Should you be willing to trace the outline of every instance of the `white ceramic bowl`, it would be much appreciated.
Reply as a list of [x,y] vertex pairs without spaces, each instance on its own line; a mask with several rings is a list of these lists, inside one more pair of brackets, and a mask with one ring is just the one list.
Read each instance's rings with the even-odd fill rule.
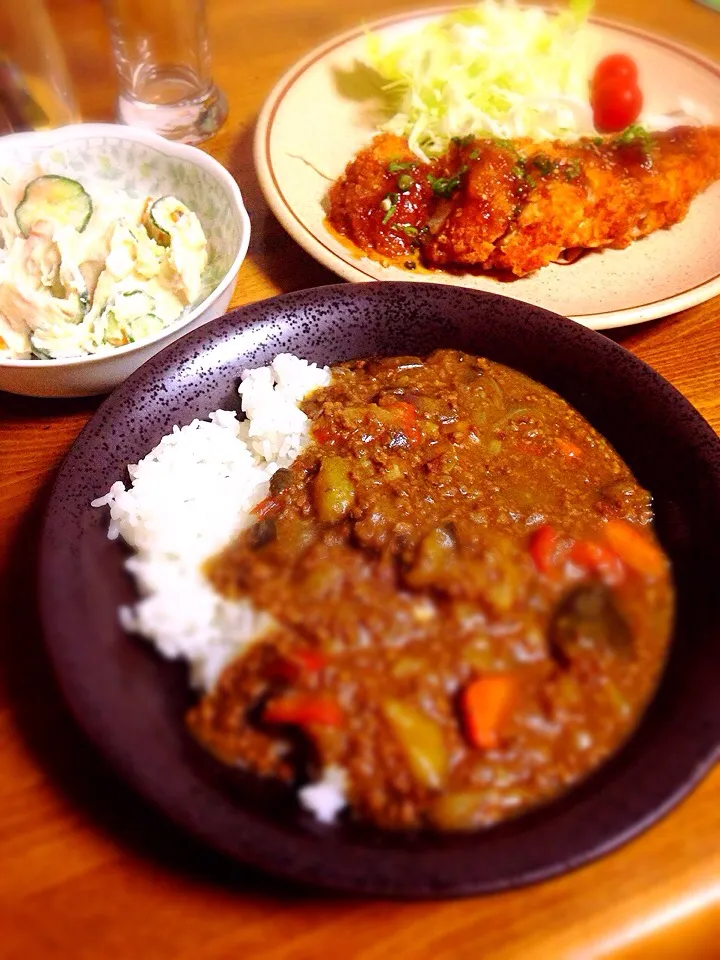
[[133,196],[170,194],[179,198],[198,215],[208,240],[209,258],[200,298],[174,323],[153,337],[115,349],[111,353],[58,360],[0,360],[0,389],[19,394],[50,397],[84,396],[109,392],[150,357],[177,338],[226,312],[249,241],[250,223],[236,181],[216,160],[197,148],[165,140],[154,134],[130,127],[108,124],[80,124],[49,131],[21,133],[0,138],[0,176],[16,176],[35,162],[47,172],[64,174],[87,183],[99,183],[126,191]]

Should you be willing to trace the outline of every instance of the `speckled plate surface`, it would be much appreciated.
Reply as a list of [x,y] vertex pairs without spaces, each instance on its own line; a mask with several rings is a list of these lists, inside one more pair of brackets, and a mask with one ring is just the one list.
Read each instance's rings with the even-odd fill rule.
[[[349,281],[396,280],[445,283],[498,293],[554,310],[596,330],[639,323],[686,309],[720,293],[720,246],[713,241],[720,218],[720,181],[695,200],[686,219],[669,230],[659,231],[623,250],[607,250],[587,255],[572,265],[551,264],[531,276],[508,282],[484,275],[412,272],[396,267],[385,267],[341,242],[325,225],[324,199],[330,182],[338,177],[356,152],[370,141],[381,118],[377,87],[370,71],[357,66],[365,57],[365,31],[369,28],[387,38],[403,35],[452,6],[396,16],[357,28],[329,41],[303,58],[277,83],[260,114],[255,137],[255,164],[265,197],[284,228],[315,260]],[[638,64],[647,114],[658,114],[677,110],[681,96],[703,108],[716,123],[720,121],[720,66],[687,48],[636,28],[593,17],[588,28],[588,51],[593,62],[608,52],[623,51],[633,56]]]
[[[717,757],[720,738],[720,596],[715,581],[720,562],[720,441],[691,405],[670,385],[616,343],[567,320],[515,300],[433,284],[379,283],[329,286],[271,299],[237,310],[183,338],[148,362],[106,401],[81,434],[57,477],[44,525],[40,567],[41,614],[49,653],[66,700],[79,723],[122,776],[179,824],[228,855],[286,877],[334,889],[378,896],[441,897],[492,891],[545,878],[577,866],[620,845],[661,816],[695,784]],[[297,807],[290,792],[216,763],[192,742],[183,727],[183,712],[189,701],[185,669],[161,660],[143,641],[126,635],[118,625],[117,606],[133,599],[133,588],[122,566],[124,549],[106,539],[107,515],[88,505],[176,424],[185,424],[220,407],[238,408],[236,388],[242,368],[269,362],[279,351],[291,351],[322,364],[364,355],[424,353],[438,346],[462,348],[512,365],[559,391],[607,436],[654,495],[658,533],[673,562],[680,603],[669,662],[657,696],[630,742],[607,764],[567,795],[505,825],[468,835],[398,835],[346,824],[322,826]]]

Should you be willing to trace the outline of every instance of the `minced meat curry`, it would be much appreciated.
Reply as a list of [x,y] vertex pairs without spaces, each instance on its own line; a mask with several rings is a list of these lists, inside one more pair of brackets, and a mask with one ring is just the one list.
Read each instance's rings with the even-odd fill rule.
[[214,690],[188,713],[193,735],[223,761],[299,785],[333,765],[344,770],[352,815],[385,828],[467,829],[490,824],[552,797],[588,774],[627,737],[656,685],[668,641],[674,607],[669,565],[651,530],[651,500],[610,445],[568,404],[547,388],[500,364],[458,352],[438,351],[424,360],[413,357],[362,360],[336,365],[331,383],[305,400],[313,440],[290,467],[273,475],[269,497],[255,509],[256,522],[207,567],[211,582],[224,596],[248,598],[277,625],[226,668]]

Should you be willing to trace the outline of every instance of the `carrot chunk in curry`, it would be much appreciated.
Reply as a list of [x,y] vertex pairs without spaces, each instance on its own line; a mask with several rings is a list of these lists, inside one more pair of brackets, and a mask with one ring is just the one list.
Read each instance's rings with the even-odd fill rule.
[[573,408],[547,388],[498,363],[454,351],[437,351],[427,358],[403,357],[362,360],[336,365],[331,383],[306,398],[303,408],[311,420],[311,441],[292,465],[273,475],[268,498],[254,512],[254,524],[208,564],[207,574],[217,591],[230,598],[245,598],[272,617],[270,630],[225,669],[217,685],[187,715],[194,736],[220,759],[299,786],[333,765],[345,770],[350,815],[385,828],[471,829],[493,823],[553,797],[586,776],[627,738],[654,690],[664,659],[672,621],[673,593],[669,564],[652,531],[651,499],[610,445]]

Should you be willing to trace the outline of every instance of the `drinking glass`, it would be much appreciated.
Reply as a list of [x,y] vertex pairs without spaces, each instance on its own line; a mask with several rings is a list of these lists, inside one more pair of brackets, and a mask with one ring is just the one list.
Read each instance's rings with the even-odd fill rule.
[[227,116],[227,106],[225,98],[212,79],[204,0],[103,0],[110,28],[115,64],[119,80],[118,118],[125,123],[150,129],[168,138],[195,144],[206,139],[216,132]]
[[80,115],[66,67],[62,51],[48,14],[42,0],[0,0],[0,134],[29,129],[46,129],[80,121]]

